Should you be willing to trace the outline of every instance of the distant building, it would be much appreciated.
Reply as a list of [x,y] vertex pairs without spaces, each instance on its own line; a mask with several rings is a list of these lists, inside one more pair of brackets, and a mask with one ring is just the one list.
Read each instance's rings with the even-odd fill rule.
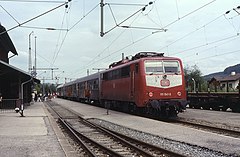
[[223,91],[227,91],[238,90],[237,87],[238,89],[240,77],[240,73],[236,73],[234,72],[232,73],[231,74],[231,75],[220,77],[214,77],[214,78],[218,83],[218,84]]

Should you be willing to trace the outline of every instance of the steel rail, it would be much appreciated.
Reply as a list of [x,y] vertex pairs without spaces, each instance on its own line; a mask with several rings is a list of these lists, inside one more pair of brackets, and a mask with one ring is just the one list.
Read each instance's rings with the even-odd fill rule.
[[85,123],[102,131],[103,132],[108,134],[118,140],[122,142],[132,148],[140,153],[140,154],[145,156],[146,157],[152,157],[154,156],[149,153],[145,151],[138,147],[139,146],[134,145],[123,138],[121,138],[121,137],[116,134],[118,133],[112,132],[111,131],[100,126],[90,122],[80,117],[79,117],[83,122],[84,120],[84,124]]
[[[87,144],[83,141],[85,140],[91,142],[89,143],[93,143],[96,146],[102,149],[101,151],[111,156],[122,157],[122,155],[114,151],[91,139],[81,133],[75,129],[67,122],[62,118],[62,114],[61,116],[51,105],[49,105],[54,112],[59,116],[59,121],[60,119],[61,124],[63,124],[66,129],[74,136],[74,138],[78,140],[81,144],[82,145],[87,148]],[[86,125],[96,129],[99,130],[105,134],[114,138],[115,139],[116,139],[129,147],[133,148],[134,150],[140,154],[145,157],[154,157],[151,154],[142,150],[136,146],[121,138],[106,130],[101,128],[94,124],[87,121],[79,116],[79,119]],[[93,156],[95,155],[94,153],[90,151],[89,153]],[[89,151],[90,149],[88,148],[87,150]],[[80,139],[83,138],[84,140],[82,140]],[[48,104],[50,104],[49,102]]]
[[209,130],[213,132],[217,132],[217,133],[226,135],[227,136],[231,136],[231,137],[233,136],[239,138],[240,138],[240,131],[228,129],[223,128],[214,126],[207,125],[191,122],[177,119],[171,122],[178,123],[184,125],[192,126],[197,128]]
[[[95,130],[113,138],[118,141],[119,141],[130,148],[131,148],[138,154],[145,157],[153,157],[157,154],[161,156],[181,157],[185,157],[184,155],[156,146],[127,136],[112,130],[110,130],[99,125],[93,123],[85,119],[80,116],[76,116],[79,120],[79,122],[90,128],[92,128]],[[86,144],[84,145],[89,145],[86,143],[92,143],[98,147],[101,148],[101,152],[105,152],[105,153],[110,155],[111,156],[123,156],[120,154],[115,152],[92,139],[88,137],[74,128],[70,123],[66,121],[61,118],[62,123],[64,123],[68,129],[72,130],[73,134],[83,142],[80,142]],[[63,108],[73,113],[74,114],[78,115],[79,114],[75,112],[70,109],[60,106]],[[53,109],[55,113],[61,117],[62,117],[58,112]]]
[[79,144],[81,144],[81,145],[86,152],[87,153],[88,153],[90,157],[97,157],[97,155],[88,148],[86,143],[80,139],[67,123],[66,124],[65,120],[63,120],[62,116],[51,106],[49,102],[47,102],[48,105],[52,110],[59,118],[58,117],[59,122],[63,125],[61,126],[64,126],[67,130],[72,136],[72,137],[76,139]]
[[71,129],[71,131],[72,129],[79,138],[79,135],[82,139],[83,138],[91,143],[92,143],[98,147],[99,147],[104,150],[101,150],[106,153],[111,156],[111,155],[117,157],[121,157],[123,156],[118,153],[108,148],[93,140],[84,135],[78,131],[70,125],[69,124],[68,122],[67,124]]
[[80,143],[83,148],[90,157],[97,157],[97,156],[94,152],[90,150],[85,142],[79,138],[79,137],[72,128],[73,127],[69,127],[71,126],[65,122],[62,118],[59,118],[59,120],[63,126],[67,129],[68,133],[69,131],[73,137],[74,138],[76,139],[78,143]]
[[[130,141],[136,143],[135,145],[139,145],[139,143],[142,147],[140,148],[148,147],[146,148],[157,150],[155,151],[161,152],[166,156],[181,157],[185,157],[184,155],[171,151],[168,150],[160,147],[158,147],[154,145],[141,141],[131,137],[125,135],[115,131],[105,128],[101,126],[97,125],[98,128],[102,130],[106,131],[112,134],[118,138],[124,139],[125,141]],[[141,150],[145,152],[147,151]],[[133,145],[135,144],[130,144]],[[131,142],[127,142],[129,143]],[[153,156],[152,154],[151,156]]]

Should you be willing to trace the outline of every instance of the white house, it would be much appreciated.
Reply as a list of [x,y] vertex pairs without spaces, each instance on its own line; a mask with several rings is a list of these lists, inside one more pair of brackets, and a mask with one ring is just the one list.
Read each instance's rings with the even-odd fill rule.
[[[216,80],[220,83],[220,87],[225,91],[227,91],[238,90],[237,88],[239,84],[240,80],[240,73],[237,73],[237,74],[234,72],[232,72],[231,75],[230,75],[223,77],[217,77]],[[228,87],[228,90],[227,89]]]

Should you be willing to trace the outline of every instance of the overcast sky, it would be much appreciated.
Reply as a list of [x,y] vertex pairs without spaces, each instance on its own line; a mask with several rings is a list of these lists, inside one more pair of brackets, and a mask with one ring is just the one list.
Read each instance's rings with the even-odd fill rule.
[[[7,30],[19,54],[10,59],[10,64],[28,72],[29,58],[29,36],[30,36],[32,55],[32,63],[34,66],[34,53],[37,52],[37,68],[59,68],[53,72],[53,76],[59,78],[59,83],[73,79],[80,77],[86,76],[88,68],[91,74],[97,72],[96,68],[106,68],[113,62],[120,60],[122,52],[127,56],[134,55],[138,52],[143,51],[149,51],[164,52],[166,56],[172,56],[181,58],[185,67],[190,67],[196,64],[204,75],[215,72],[223,71],[226,67],[240,63],[239,57],[240,51],[239,45],[240,41],[239,35],[240,29],[240,9],[236,9],[240,4],[239,0],[156,0],[150,5],[151,1],[141,0],[130,0],[126,1],[114,0],[104,1],[104,29],[103,27],[104,36],[100,38],[100,1],[92,0],[73,0],[66,5],[65,1],[57,0],[1,0],[0,5],[0,22]],[[40,79],[52,79],[52,73],[48,70],[37,71],[37,77]],[[49,80],[45,82],[57,83],[56,80],[52,81]],[[35,36],[36,38],[36,48],[35,45]],[[9,56],[13,55],[9,52]]]

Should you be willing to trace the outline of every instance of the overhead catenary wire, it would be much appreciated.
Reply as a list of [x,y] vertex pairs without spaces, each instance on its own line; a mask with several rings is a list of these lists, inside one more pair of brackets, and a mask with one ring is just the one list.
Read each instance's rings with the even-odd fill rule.
[[105,3],[109,5],[113,5],[126,6],[144,6],[147,4],[140,4],[126,3]]
[[[99,57],[107,50],[122,36],[125,31],[126,33],[126,29],[124,29],[124,30],[120,32],[120,33],[113,41],[109,43],[110,44],[99,53],[97,53],[99,54],[90,61],[89,62],[88,64],[81,68],[81,69],[84,69],[90,66],[99,61],[98,59],[97,61],[95,60]],[[130,25],[141,15],[139,13],[139,15],[135,17],[135,20],[134,18]],[[72,73],[71,72],[70,77],[72,74],[76,74],[77,71]],[[80,71],[82,72],[84,70]]]
[[[126,46],[126,48],[138,42],[138,40],[135,41],[135,42],[131,44]],[[76,26],[78,23],[76,23],[76,24],[72,26],[69,30]],[[143,38],[143,39],[149,37],[149,35],[148,35],[144,37]],[[83,18],[79,20],[80,22]],[[98,6],[97,4],[96,8]],[[154,33],[150,34],[151,35]],[[94,10],[94,9],[93,8],[93,10]],[[55,62],[55,61],[54,60],[54,62]]]
[[[104,53],[102,54],[100,56],[96,56],[96,60],[95,58],[96,61],[96,65],[97,64],[97,60],[102,58],[103,57],[104,57],[110,53],[114,51],[115,52],[116,50],[116,48],[115,48],[112,50],[111,51],[112,47],[110,45],[111,49],[110,50],[108,46],[105,51],[105,46],[104,49]],[[133,32],[132,39],[130,42],[131,44],[129,47],[133,45],[135,45],[133,44],[137,42],[137,40],[134,40],[134,36],[133,35],[135,35],[134,32]],[[129,43],[122,45],[121,47],[117,47],[117,49],[119,49],[125,47],[127,45],[129,45]],[[115,54],[111,55],[106,58],[105,59],[105,60],[110,58],[116,55],[113,55]],[[128,28],[132,28],[132,29],[129,30],[132,31],[133,31],[133,28],[135,26],[131,25],[133,26],[129,26]],[[150,13],[149,18],[152,18],[151,14]],[[152,37],[153,34],[156,34],[154,33],[150,33]],[[144,37],[143,36],[145,37],[146,34],[140,36]],[[79,18],[81,15],[83,14],[79,14]],[[208,42],[210,42],[206,40],[206,44]],[[208,30],[207,27],[206,28],[205,26],[206,30]],[[105,53],[106,52],[107,52],[110,51],[109,53]],[[180,10],[181,12],[181,8],[179,8]],[[146,39],[150,37],[150,36],[146,38]],[[211,38],[207,38],[208,40]],[[114,53],[117,54],[118,52]],[[111,8],[115,9],[113,7]],[[177,23],[174,24],[177,25]],[[160,20],[160,15],[159,18]],[[155,20],[154,17],[153,19]],[[95,55],[97,54],[96,52]],[[116,10],[112,10],[114,11]],[[113,12],[115,13],[117,12]],[[183,13],[182,11],[181,13]],[[181,16],[180,14],[179,16]],[[136,39],[138,39],[137,37]],[[118,38],[117,40],[119,40]],[[84,14],[85,16],[85,13]],[[60,46],[60,43],[59,44]],[[101,52],[101,49],[100,50]]]
[[237,33],[238,31],[236,27],[235,27],[233,23],[231,23],[229,19],[224,15],[225,18],[233,28]]
[[135,12],[125,19],[118,23],[116,23],[116,25],[111,28],[107,31],[103,33],[105,35],[113,30],[118,27],[125,22],[136,15],[138,13],[145,10],[146,7],[152,4],[152,2],[149,2],[149,4],[147,4],[143,7]]
[[[95,60],[95,62],[87,65],[87,66],[82,67],[81,69],[85,69],[86,68],[103,60],[110,57],[112,55],[118,52],[120,52],[125,49],[149,37],[157,33],[159,31],[154,31],[156,32],[151,32],[151,34],[149,34],[135,41],[134,42],[127,45],[117,50],[102,58],[98,60]],[[162,27],[163,28],[169,27],[170,26],[183,19],[184,18],[185,18],[198,11],[211,4],[217,0],[214,0],[210,2],[205,4],[194,10],[188,13],[176,20]],[[142,11],[142,8],[137,11],[134,13],[139,13],[137,12]],[[72,74],[74,73],[70,74],[70,77]],[[134,14],[130,15],[133,16],[133,15]],[[115,29],[117,27],[116,25]],[[128,18],[130,18],[129,16]],[[105,48],[104,50],[106,50]],[[84,70],[80,70],[82,71]],[[74,74],[76,74],[75,72]]]
[[[164,28],[168,27],[172,25],[178,21],[196,12],[197,11],[198,11],[203,8],[207,6],[216,1],[217,0],[214,0],[210,2],[194,10],[189,13],[185,14],[184,16],[179,19],[178,19],[175,21],[171,22],[168,24],[162,27],[163,28]],[[156,33],[157,32],[152,32],[151,34],[144,37],[142,38],[144,39]],[[137,12],[141,11],[141,9],[136,12],[134,13],[139,13]]]
[[[179,19],[182,19],[196,12],[197,11],[198,11],[203,8],[207,6],[208,5],[209,5],[215,1],[217,0],[214,0],[198,8],[193,11],[192,11],[189,13],[188,13],[181,18]],[[138,42],[143,40],[144,39],[145,39],[154,34],[156,33],[154,32],[152,32],[152,33],[145,36],[131,44],[134,44]],[[165,26],[163,26],[163,28],[167,28],[166,27],[171,25],[175,23],[176,22],[172,22],[170,23]],[[214,21],[220,17],[222,16],[222,15],[212,21],[208,23],[210,23]],[[122,48],[125,49],[127,47],[129,47],[129,45],[126,46]]]
[[55,7],[45,12],[30,19],[25,21],[25,22],[20,23],[17,25],[7,30],[0,33],[0,35],[1,35],[12,30],[17,28],[25,24],[38,18],[51,12],[61,7],[66,5],[67,4],[69,3],[67,2],[66,2],[62,4],[57,6],[58,7]]
[[[67,34],[67,32],[65,35],[63,39],[62,40],[60,47],[59,48],[60,37],[62,33],[62,31],[60,31],[58,35],[57,43],[55,48],[52,60],[52,65],[49,66],[55,65],[54,64],[61,49],[66,38]],[[65,10],[62,21],[61,26],[61,28],[63,28],[64,22],[68,12],[67,8],[68,9],[72,7],[67,7]],[[68,21],[67,23],[67,29],[68,27]],[[67,31],[68,33],[68,28]]]
[[69,31],[67,31],[64,36],[60,46],[57,52],[57,54],[56,54],[54,59],[53,60],[52,64],[54,64],[60,51],[62,47],[64,42],[66,39],[68,32]]
[[173,55],[180,54],[181,53],[192,50],[203,47],[208,46],[212,44],[213,44],[223,41],[234,38],[235,37],[239,36],[239,33],[235,34],[237,35],[232,35],[225,38],[224,38],[217,40],[207,43],[195,46],[184,50],[182,50],[176,53],[171,54]]
[[[115,17],[112,9],[110,3],[107,3],[107,5],[108,5],[113,18],[115,23],[115,27],[112,28],[112,30],[111,29],[108,31],[102,34],[104,34],[104,35],[109,32],[111,31],[117,27],[127,28],[128,30],[128,28],[139,29],[152,30],[163,31],[167,31],[167,29],[159,28],[150,27],[136,26],[132,26],[120,25],[127,21],[129,19],[136,15],[137,14],[132,14],[134,15],[129,17],[130,18],[125,19],[126,21],[123,21],[119,23],[117,23],[116,17]],[[149,2],[148,4],[143,7],[143,8],[136,12],[137,13],[138,13],[140,10],[142,14],[144,10],[145,12],[145,8],[149,5],[152,5],[153,3],[154,2]],[[148,17],[148,19],[154,23],[159,26],[159,24],[158,24],[154,21],[148,16],[149,12],[153,11],[152,10],[151,8],[148,13],[147,13],[143,15]],[[126,5],[128,4],[124,4],[122,5]]]
[[[227,41],[225,41],[217,45],[215,45],[212,47],[208,48],[204,50],[202,50],[199,52],[197,52],[197,54],[198,56],[201,52],[201,54],[205,52],[208,52],[208,50],[215,49],[219,47],[229,43],[237,39],[239,39],[240,36],[239,35],[235,37],[232,39],[231,37],[228,41],[228,38]],[[194,54],[192,55],[190,55],[183,58],[184,59],[192,57],[194,55],[196,54]]]
[[[205,60],[211,58],[215,57],[213,58],[221,56],[228,54],[232,54],[235,53],[240,52],[240,50],[233,50],[235,51],[224,52],[226,53],[216,54],[214,55],[201,58],[198,58],[197,61],[200,61]],[[192,60],[189,62],[194,62],[197,60]]]
[[[89,62],[91,63],[82,68],[87,68],[89,66],[93,64],[93,63],[90,62],[94,61],[99,55],[100,57],[100,54],[104,52],[104,51],[110,47],[110,45],[112,45],[121,35],[124,31],[121,33],[120,34],[112,43],[111,41],[111,44],[107,47],[99,54],[92,60]],[[117,23],[112,10],[111,10],[113,18],[114,18],[116,25],[120,25],[118,24]],[[133,22],[128,26],[127,27],[131,28],[131,26],[130,26],[137,18],[140,14],[133,20]],[[127,20],[134,16],[136,14],[132,14],[131,16],[125,19],[126,20]],[[145,28],[139,27],[139,29],[154,29],[156,28]],[[124,48],[124,49],[132,45],[134,44],[130,44],[128,45]],[[149,5],[150,5],[154,2],[149,2],[148,6]],[[144,11],[143,10],[144,7],[140,9],[140,11]],[[162,29],[155,29],[157,30],[161,30]],[[101,58],[100,62],[102,60]],[[97,63],[99,61],[98,59]],[[76,74],[75,71],[74,74]],[[109,7],[111,8],[110,5]],[[135,12],[136,13],[139,11]],[[145,6],[147,6],[146,4]],[[121,51],[120,49],[119,51]],[[70,75],[72,75],[71,73]],[[124,29],[124,26],[123,27]]]
[[18,20],[14,17],[1,5],[0,5],[3,10],[13,19],[16,23],[20,24],[20,22],[18,22]]
[[203,25],[190,32],[175,40],[167,45],[160,48],[159,50],[161,50],[167,47],[168,47],[173,44],[185,38],[198,31],[211,24],[222,17],[224,17],[222,16],[225,14],[221,15],[217,17]]
[[99,6],[99,4],[96,5],[90,10],[81,18],[74,24],[69,28],[69,31],[73,29],[75,27],[85,18]]
[[68,31],[68,29],[64,28],[60,28],[46,27],[32,26],[21,26],[19,27],[25,28],[36,29],[49,30],[63,31]]
[[44,0],[2,0],[0,1],[11,2],[20,2],[27,3],[25,2],[34,3],[63,3],[66,1],[58,1]]
[[[238,33],[235,35],[231,36],[217,40],[213,41],[208,43],[208,42],[205,44],[201,45],[191,48],[181,51],[181,54],[183,51],[187,51],[195,49],[206,46],[208,46],[212,44],[218,43],[223,41],[228,40],[230,39],[239,37],[239,33]],[[201,27],[203,28],[207,27],[205,26],[215,21],[224,15],[220,15],[220,16],[211,21]],[[190,34],[186,34],[188,35],[192,34],[192,32],[188,33]],[[194,32],[199,30],[200,28],[194,31]],[[107,55],[106,59],[108,57]],[[175,54],[177,54],[176,52]]]

